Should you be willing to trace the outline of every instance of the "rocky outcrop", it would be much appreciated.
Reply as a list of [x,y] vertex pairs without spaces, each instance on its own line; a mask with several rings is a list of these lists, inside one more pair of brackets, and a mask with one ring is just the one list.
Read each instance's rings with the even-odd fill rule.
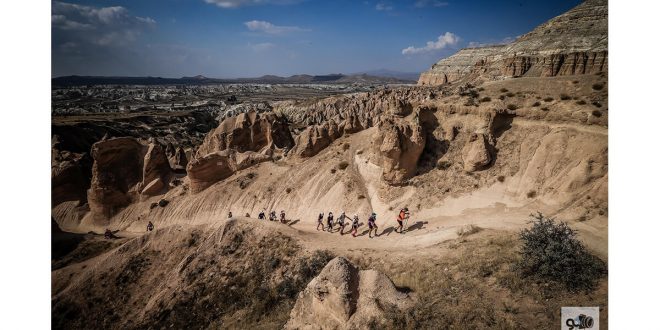
[[185,169],[188,164],[188,157],[186,157],[186,152],[182,147],[178,147],[175,152],[173,162],[172,160],[173,165],[172,167],[176,169]]
[[390,184],[400,184],[415,175],[417,167],[417,163],[426,143],[425,135],[424,135],[417,119],[411,123],[399,118],[386,118],[377,127],[378,131],[374,137],[373,146],[374,162],[381,166],[383,170],[382,175],[382,180]]
[[214,152],[204,156],[192,160],[187,167],[188,178],[190,181],[190,192],[197,193],[207,188],[215,183],[225,179],[237,171],[244,169],[262,162],[270,161],[271,157],[268,155],[248,151],[240,153],[230,149]]
[[86,191],[90,184],[89,171],[92,162],[89,156],[84,153],[75,153],[53,149],[51,164],[51,199],[52,207],[66,201],[77,201],[82,204],[86,202]]
[[152,141],[148,146],[133,138],[124,137],[99,141],[92,146],[92,155],[94,162],[92,169],[92,177],[91,186],[87,193],[90,209],[96,219],[104,219],[110,217],[122,208],[137,200],[143,195],[156,195],[166,191],[169,182],[171,171],[163,148]]
[[[196,193],[205,189],[213,184],[230,176],[235,172],[265,161],[272,160],[273,150],[287,150],[293,147],[294,141],[289,130],[286,119],[273,113],[262,114],[252,111],[253,112],[242,113],[235,117],[226,118],[216,129],[208,134],[203,143],[197,150],[195,158],[186,164],[186,169],[190,183],[191,192]],[[178,152],[184,156],[183,152]]]
[[229,117],[222,121],[218,127],[207,135],[197,152],[196,156],[201,157],[214,152],[229,149],[233,149],[239,152],[252,151],[258,152],[268,148],[293,148],[294,142],[285,119],[273,113],[262,114],[253,111],[253,112],[242,113],[235,117]]
[[343,131],[342,132],[334,121],[330,121],[319,125],[313,125],[308,127],[295,138],[295,146],[292,150],[292,153],[304,157],[310,157],[315,155],[323,149],[325,148],[342,135]]
[[407,293],[400,292],[386,275],[374,270],[359,270],[343,257],[337,257],[329,262],[298,296],[287,323],[284,329],[358,329],[367,328],[371,325],[380,328],[392,328],[392,324],[388,323],[387,312],[396,312],[411,308],[414,302],[414,297]]
[[492,159],[489,149],[488,139],[486,135],[482,133],[473,133],[470,137],[468,142],[464,146],[462,150],[462,158],[464,166],[464,170],[467,172],[473,172],[489,165]]
[[159,144],[152,142],[149,145],[143,161],[143,165],[142,182],[140,186],[142,189],[141,194],[152,196],[160,194],[167,190],[165,180],[168,180],[171,170],[167,157],[164,150]]
[[274,108],[278,113],[282,113],[290,122],[303,126],[317,125],[332,120],[347,133],[353,133],[376,125],[382,115],[389,115],[404,116],[410,114],[416,105],[431,98],[432,92],[409,89],[385,89],[374,92],[362,93],[330,97],[311,103],[301,103],[294,101],[286,101],[275,103]]
[[472,72],[474,65],[480,61],[484,61],[501,51],[503,46],[495,46],[468,48],[459,50],[456,54],[441,60],[433,65],[430,70],[421,74],[417,85],[427,85],[431,86],[440,85],[453,82],[458,80]]
[[462,49],[453,55],[434,64],[432,68],[420,76],[418,85],[440,85],[459,80],[467,81],[481,79],[493,80],[513,77],[528,76],[543,77],[599,73],[608,71],[608,24],[607,0],[587,0],[565,13],[550,20],[505,46]]

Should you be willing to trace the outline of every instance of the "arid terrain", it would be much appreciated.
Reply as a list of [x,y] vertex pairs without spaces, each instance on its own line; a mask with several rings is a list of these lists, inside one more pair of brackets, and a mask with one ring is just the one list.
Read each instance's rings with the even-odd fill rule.
[[[463,50],[439,62],[421,76],[417,85],[385,85],[357,87],[240,84],[173,88],[136,86],[68,87],[53,90],[52,143],[52,323],[54,328],[147,328],[348,329],[527,328],[556,328],[561,306],[600,305],[600,325],[607,329],[607,275],[592,290],[574,292],[552,281],[520,276],[513,267],[519,257],[519,231],[528,226],[529,214],[539,212],[568,223],[591,253],[608,262],[608,129],[607,2],[588,0],[507,45]],[[317,230],[317,214],[333,212],[336,219],[341,212],[361,218],[357,236]],[[399,210],[407,206],[411,215],[403,234],[394,231]],[[257,219],[261,210],[287,213],[284,222]],[[377,214],[378,234],[370,239],[366,220],[373,211]],[[114,238],[103,238],[108,229]],[[145,230],[151,221],[154,231]]]

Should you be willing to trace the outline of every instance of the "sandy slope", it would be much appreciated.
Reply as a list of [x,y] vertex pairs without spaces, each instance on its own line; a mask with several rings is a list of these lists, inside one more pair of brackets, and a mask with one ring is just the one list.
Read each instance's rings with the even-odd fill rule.
[[[369,161],[369,142],[375,128],[341,138],[317,155],[308,159],[295,159],[261,164],[239,172],[198,194],[189,194],[180,186],[163,197],[171,201],[167,207],[150,209],[149,205],[161,197],[155,197],[128,207],[109,221],[108,227],[136,234],[144,232],[147,221],[152,221],[158,228],[178,224],[205,224],[226,221],[228,211],[241,216],[249,213],[254,220],[261,209],[286,210],[290,222],[286,228],[295,229],[303,241],[332,248],[402,249],[429,246],[456,237],[456,230],[468,224],[494,229],[517,230],[526,224],[530,213],[540,211],[570,222],[581,231],[586,243],[602,257],[607,258],[607,215],[600,215],[590,209],[606,208],[606,174],[585,181],[579,169],[586,158],[597,156],[607,145],[607,130],[602,128],[571,123],[563,124],[515,118],[510,128],[498,140],[498,159],[492,168],[469,176],[458,170],[434,171],[420,175],[418,179],[422,183],[399,187],[385,186],[379,179],[381,169]],[[355,238],[315,231],[317,213],[332,211],[337,217],[343,209],[350,217],[356,212],[364,223],[372,210],[377,213],[381,236],[371,240],[365,235]],[[411,209],[410,230],[405,236],[392,232],[398,210],[405,205]],[[80,232],[101,231],[104,226],[94,226],[87,217],[76,227],[74,221],[59,221],[66,229]],[[456,151],[449,150],[443,157],[459,163],[460,133]],[[237,184],[249,173],[255,176],[246,187],[241,190]],[[350,165],[344,170],[338,169],[336,164],[346,160]],[[532,189],[538,194],[532,199],[526,195]],[[498,175],[506,175],[504,182],[497,181]],[[580,219],[581,214],[590,214],[586,219]],[[358,232],[364,234],[366,223]],[[580,181],[574,185],[566,184],[573,181]],[[273,223],[266,226],[283,226]],[[445,186],[452,190],[446,193]],[[467,122],[469,118],[458,118]]]

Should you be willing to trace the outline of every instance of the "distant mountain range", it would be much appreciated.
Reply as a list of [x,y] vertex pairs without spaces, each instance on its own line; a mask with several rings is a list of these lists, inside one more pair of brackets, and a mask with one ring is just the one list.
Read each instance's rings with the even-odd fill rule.
[[378,70],[365,71],[356,73],[357,74],[366,74],[371,76],[384,77],[388,77],[397,78],[402,80],[417,81],[420,75],[420,72],[403,72],[385,69],[380,69]]
[[[347,75],[341,74],[315,75],[295,75],[288,77],[283,77],[272,75],[267,75],[255,78],[242,78],[226,79],[210,78],[200,75],[189,77],[175,78],[149,77],[92,76],[65,76],[52,78],[52,85],[64,87],[71,86],[100,85],[188,85],[211,84],[249,83],[272,84],[362,84],[366,85],[389,84],[411,84],[416,82],[418,74],[406,73],[384,70],[372,71]],[[381,73],[380,75],[374,73]]]

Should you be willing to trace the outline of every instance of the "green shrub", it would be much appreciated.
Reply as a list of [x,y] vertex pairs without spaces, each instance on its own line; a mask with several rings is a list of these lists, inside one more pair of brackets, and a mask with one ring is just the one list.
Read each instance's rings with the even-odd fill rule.
[[597,101],[593,101],[592,104],[593,105],[599,108],[603,106],[602,105],[601,103]]
[[592,113],[593,116],[597,117],[601,117],[602,115],[601,111],[597,110],[593,110]]
[[515,110],[518,109],[518,106],[514,104],[508,104],[507,107],[507,109],[511,110]]
[[535,190],[532,190],[528,191],[526,195],[528,198],[532,198],[536,197],[536,192]]
[[593,288],[598,279],[606,273],[606,266],[601,260],[591,254],[587,250],[577,238],[577,232],[569,227],[565,222],[556,222],[551,218],[546,217],[539,212],[535,215],[531,215],[533,227],[521,230],[519,237],[523,244],[520,253],[520,259],[513,267],[524,276],[533,276],[558,282],[564,285],[570,290],[589,289]]
[[535,107],[537,107],[541,105],[541,103],[537,101],[535,102],[534,102],[532,106]]
[[597,83],[592,85],[592,89],[597,90],[598,90],[598,91],[603,89],[604,87],[605,86],[601,83]]
[[586,103],[586,101],[582,100],[580,100],[576,102],[576,104],[581,105],[585,105]]
[[339,163],[338,166],[339,169],[344,170],[348,167],[349,163],[347,161],[343,161]]
[[515,94],[511,92],[509,92],[505,95],[508,97],[512,97],[516,95]]
[[572,98],[569,95],[565,94],[561,94],[560,97],[561,100],[568,100]]
[[547,97],[543,99],[545,102],[550,102],[554,100],[552,97]]
[[507,93],[508,91],[509,90],[505,88],[501,88],[500,91],[502,93]]
[[483,102],[490,102],[491,100],[491,98],[489,97],[484,97],[478,101]]
[[549,108],[545,107],[542,107],[541,110],[545,111],[549,111]]

